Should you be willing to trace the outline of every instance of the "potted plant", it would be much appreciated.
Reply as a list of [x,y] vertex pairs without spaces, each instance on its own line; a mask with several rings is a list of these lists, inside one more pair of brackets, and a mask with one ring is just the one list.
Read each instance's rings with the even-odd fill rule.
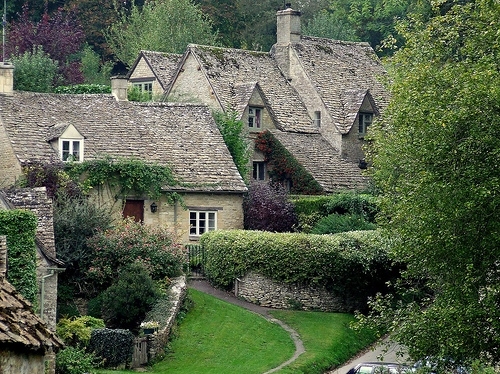
[[160,324],[156,321],[147,321],[142,323],[141,323],[140,327],[142,328],[144,334],[152,334],[157,331],[158,331],[159,325]]

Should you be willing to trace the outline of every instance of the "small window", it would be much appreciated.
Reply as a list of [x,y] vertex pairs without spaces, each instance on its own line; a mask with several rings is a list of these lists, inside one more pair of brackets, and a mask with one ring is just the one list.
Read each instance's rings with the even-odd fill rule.
[[318,128],[322,127],[321,126],[321,111],[315,111],[314,125]]
[[263,162],[253,162],[253,179],[258,180],[264,181],[266,176],[265,163]]
[[74,161],[78,162],[82,161],[81,158],[81,140],[61,140],[61,157],[62,161],[67,162]]
[[151,82],[136,82],[138,83],[133,83],[134,88],[135,87],[137,87],[143,92],[144,92],[148,93],[150,97],[152,97],[153,89],[153,83]]
[[261,127],[261,114],[262,110],[260,108],[250,107],[249,108],[248,123],[248,127],[251,128],[255,128],[260,129]]
[[364,136],[367,132],[368,127],[370,126],[373,120],[373,114],[371,113],[359,113],[359,134]]
[[217,218],[216,212],[208,211],[190,211],[189,216],[190,214],[190,236],[200,236],[204,233],[208,231],[212,231],[216,230],[216,216]]

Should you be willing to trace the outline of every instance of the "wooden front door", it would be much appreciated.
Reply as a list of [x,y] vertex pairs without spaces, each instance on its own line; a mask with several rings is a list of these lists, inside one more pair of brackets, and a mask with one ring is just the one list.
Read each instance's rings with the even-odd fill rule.
[[129,217],[133,217],[136,222],[143,222],[144,218],[144,200],[126,200],[125,205],[123,211],[123,217],[125,218]]

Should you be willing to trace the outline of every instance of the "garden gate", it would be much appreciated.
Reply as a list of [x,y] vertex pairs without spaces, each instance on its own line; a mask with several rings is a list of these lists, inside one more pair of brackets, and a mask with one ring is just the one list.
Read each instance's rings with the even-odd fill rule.
[[204,273],[206,259],[205,252],[203,248],[200,244],[188,244],[184,247],[186,247],[188,254],[188,273],[190,278],[205,278],[205,271]]

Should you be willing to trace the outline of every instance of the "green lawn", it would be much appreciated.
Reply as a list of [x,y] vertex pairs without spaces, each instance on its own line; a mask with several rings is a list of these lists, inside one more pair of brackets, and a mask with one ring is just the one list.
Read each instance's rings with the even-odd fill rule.
[[301,355],[296,361],[276,373],[283,374],[321,374],[331,367],[341,365],[358,352],[374,341],[372,334],[366,333],[357,333],[349,328],[349,324],[354,319],[353,315],[340,313],[307,312],[301,311],[286,311],[273,311],[272,314],[275,318],[280,319],[298,332],[304,344],[306,352]]
[[[269,322],[260,316],[190,288],[188,293],[194,302],[194,306],[183,320],[177,332],[177,337],[171,342],[169,352],[164,360],[154,365],[148,372],[160,374],[233,374],[237,373],[252,374],[261,374],[277,366],[292,357],[295,347],[288,333],[278,325]],[[326,368],[345,361],[370,342],[369,336],[360,337],[351,331],[348,326],[353,317],[348,314],[292,311],[272,311],[273,316],[284,321],[297,331],[304,342],[306,353],[302,354],[296,362],[279,371],[280,374],[305,373],[323,373]],[[100,370],[99,374],[111,374],[130,373],[130,371],[118,371]]]

